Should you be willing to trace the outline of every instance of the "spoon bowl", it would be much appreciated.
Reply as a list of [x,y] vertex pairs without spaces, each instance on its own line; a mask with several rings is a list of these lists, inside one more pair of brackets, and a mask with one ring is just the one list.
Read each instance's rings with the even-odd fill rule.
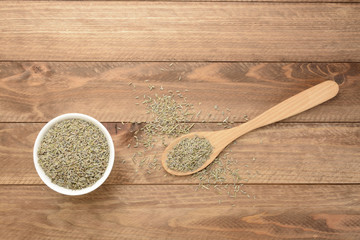
[[[228,144],[227,144],[220,138],[225,135],[221,133],[227,130],[221,130],[223,131],[209,132],[211,131],[205,132],[195,132],[183,135],[182,136],[177,138],[170,143],[165,150],[162,155],[162,165],[167,172],[174,175],[181,176],[190,175],[199,171],[207,167]],[[186,138],[194,138],[195,136],[202,137],[200,138],[205,138],[209,141],[213,148],[213,151],[209,157],[203,164],[201,167],[193,171],[189,172],[181,172],[173,170],[168,167],[166,162],[167,158],[167,154],[181,141]]]
[[[300,113],[316,106],[336,96],[339,90],[339,87],[337,83],[333,81],[326,81],[301,92],[294,96],[289,98],[266,111],[255,118],[239,126],[229,129],[217,131],[197,132],[190,133],[177,138],[170,143],[164,151],[161,158],[162,165],[167,172],[174,175],[179,176],[191,175],[207,167],[219,154],[226,146],[236,139],[250,131],[282,120]],[[166,162],[168,154],[180,141],[186,138],[192,138],[196,136],[205,138],[209,141],[213,148],[213,152],[205,162],[199,168],[189,172],[182,172],[170,169]]]

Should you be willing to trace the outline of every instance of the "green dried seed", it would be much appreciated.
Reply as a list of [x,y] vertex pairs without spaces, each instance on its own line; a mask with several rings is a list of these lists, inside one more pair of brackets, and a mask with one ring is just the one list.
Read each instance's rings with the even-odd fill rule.
[[209,141],[205,138],[201,138],[197,136],[193,138],[186,138],[179,142],[168,154],[166,162],[169,168],[173,170],[184,172],[188,172],[193,171],[199,168],[210,156],[213,150],[213,148]]
[[[179,103],[174,99],[173,95],[165,95],[161,96],[156,96],[155,98],[147,97],[146,104],[147,111],[152,114],[153,120],[145,125],[144,128],[145,135],[149,137],[150,136],[164,135],[177,137],[177,136],[188,133],[190,129],[188,123],[190,114],[192,117],[193,115],[190,109],[192,105],[187,103]],[[145,140],[145,144],[149,145],[148,140]]]
[[57,123],[47,131],[43,138],[37,153],[38,155],[38,163],[53,183],[62,187],[75,190],[89,187],[102,177],[108,165],[110,152],[106,137],[97,126],[84,120],[78,119],[69,119]]

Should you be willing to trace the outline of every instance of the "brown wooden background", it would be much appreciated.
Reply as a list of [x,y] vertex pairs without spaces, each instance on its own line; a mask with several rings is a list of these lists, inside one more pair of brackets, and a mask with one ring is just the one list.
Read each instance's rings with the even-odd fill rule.
[[[207,1],[0,1],[0,239],[269,239],[360,239],[360,1],[335,0]],[[246,164],[259,174],[246,184],[246,188],[256,199],[243,196],[234,199],[216,195],[214,191],[194,191],[195,180],[173,177],[163,177],[164,172],[160,171],[150,175],[136,170],[130,159],[135,150],[126,148],[132,137],[130,130],[138,127],[139,123],[149,120],[143,108],[134,106],[135,96],[149,93],[148,84],[167,89],[185,91],[189,102],[202,102],[202,111],[194,130],[217,130],[224,116],[214,111],[214,104],[223,109],[230,108],[238,124],[244,121],[242,117],[246,113],[250,119],[279,102],[309,87],[329,79],[341,85],[339,95],[325,104],[279,123],[252,132],[242,137],[231,149],[240,167]],[[42,183],[33,166],[32,149],[37,134],[48,120],[67,112],[81,112],[92,116],[103,122],[112,135],[116,150],[115,167],[105,184],[93,193],[78,197],[69,197],[55,193]],[[210,112],[214,115],[209,123],[201,123]],[[135,90],[128,86],[129,81],[137,86]]]

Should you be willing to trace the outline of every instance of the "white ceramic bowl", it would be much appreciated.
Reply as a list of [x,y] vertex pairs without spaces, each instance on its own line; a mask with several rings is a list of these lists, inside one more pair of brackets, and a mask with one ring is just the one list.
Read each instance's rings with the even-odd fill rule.
[[[62,115],[55,118],[50,121],[42,128],[37,137],[35,143],[33,153],[33,157],[36,170],[43,182],[49,187],[55,191],[62,194],[69,195],[81,195],[86,194],[96,189],[101,185],[102,185],[109,175],[113,167],[115,154],[113,141],[109,133],[105,127],[101,123],[95,119],[87,115],[76,113],[70,113]],[[106,138],[108,143],[110,152],[108,165],[102,177],[96,182],[92,185],[86,188],[78,190],[73,190],[61,187],[51,182],[51,179],[47,176],[38,162],[38,156],[37,152],[41,142],[45,134],[54,124],[67,119],[75,119],[80,119],[85,120],[92,123],[96,126],[102,131]]]

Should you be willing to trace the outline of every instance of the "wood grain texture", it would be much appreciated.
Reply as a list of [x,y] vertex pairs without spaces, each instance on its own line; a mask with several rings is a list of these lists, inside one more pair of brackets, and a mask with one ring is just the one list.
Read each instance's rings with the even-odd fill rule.
[[[167,186],[155,185],[140,186],[132,185],[130,186],[103,186],[94,192],[80,197],[71,197],[58,194],[43,186],[0,186],[0,235],[1,239],[18,238],[37,239],[41,238],[62,239],[66,238],[87,239],[235,239],[280,239],[320,239],[357,240],[360,236],[360,209],[359,205],[360,189],[358,185],[328,186],[248,186],[248,191],[256,195],[256,199],[241,196],[235,199],[219,196],[210,191],[194,192],[192,186]],[[219,199],[223,201],[218,205]]]
[[[220,0],[222,1],[216,0],[138,0],[136,1],[145,2],[255,2],[253,3],[259,2],[263,2],[284,3],[356,3],[360,2],[360,0]],[[93,0],[37,0],[37,2],[44,1],[48,2],[49,1],[67,1],[71,2],[78,1],[95,1]],[[109,1],[126,2],[130,0],[103,0],[105,1]],[[21,1],[33,1],[31,0],[18,0]]]
[[[295,184],[304,183],[320,184],[329,183],[360,183],[360,164],[358,160],[360,156],[360,123],[332,124],[325,123],[317,124],[301,124],[279,123],[250,132],[237,140],[237,144],[233,144],[226,150],[237,163],[232,165],[234,169],[238,168],[240,176],[250,179],[248,183],[291,183]],[[0,184],[43,184],[35,171],[32,157],[33,145],[39,131],[44,124],[20,123],[1,123],[0,128],[0,163],[2,170],[0,177]],[[146,167],[140,168],[130,160],[134,153],[142,150],[142,148],[127,147],[128,143],[134,146],[135,142],[131,132],[139,128],[138,124],[116,124],[122,128],[116,132],[114,123],[107,123],[106,126],[113,138],[116,152],[113,170],[105,184],[197,184],[198,180],[191,177],[164,176],[165,172],[162,168],[149,174]],[[193,131],[204,131],[217,130],[222,128],[214,124],[195,124]],[[157,153],[158,158],[164,149],[160,141],[148,155]],[[228,178],[230,184],[233,178]],[[252,161],[254,156],[257,161]]]
[[4,46],[0,52],[0,61],[19,61],[23,60],[40,61],[152,61],[160,60],[165,61],[308,61],[354,62],[360,61],[359,51],[360,47],[360,6],[356,4],[309,3],[305,4],[280,3],[222,2],[114,2],[105,1],[75,2],[60,1],[56,2],[34,1],[0,1],[0,46]]
[[[0,239],[178,239],[311,240],[315,239],[356,240],[360,239],[360,35],[360,0],[226,0],[90,1],[0,1]],[[249,179],[241,188],[247,194],[238,194],[236,199],[229,197],[225,190],[219,194],[215,189],[197,188],[198,180],[188,177],[164,176],[164,169],[152,170],[151,174],[131,161],[131,156],[142,148],[134,148],[134,132],[150,119],[142,105],[136,106],[137,96],[160,94],[178,90],[202,114],[192,120],[195,124],[193,131],[207,131],[223,129],[218,123],[230,115],[236,126],[245,121],[245,114],[251,119],[285,99],[326,80],[336,81],[341,87],[337,97],[313,109],[284,121],[248,133],[226,149],[240,175]],[[80,112],[90,115],[103,122],[114,140],[116,153],[114,168],[104,185],[88,195],[71,197],[56,193],[42,183],[35,170],[32,157],[35,138],[46,121],[67,112]],[[159,142],[149,154],[160,154],[164,148]],[[151,93],[148,86],[155,86]]]
[[[127,62],[26,62],[2,62],[0,66],[0,122],[45,122],[61,114],[72,112],[80,112],[90,115],[103,122],[143,122],[150,119],[143,106],[136,107],[135,102],[142,102],[134,98],[138,96],[168,93],[168,90],[180,90],[190,103],[195,104],[196,111],[203,110],[197,121],[208,120],[215,122],[223,121],[225,116],[220,113],[228,107],[237,122],[244,122],[243,115],[247,114],[251,119],[280,102],[310,87],[327,80],[334,80],[340,84],[340,92],[336,98],[317,107],[287,120],[287,122],[353,122],[360,121],[360,63],[240,63],[154,62],[139,63]],[[220,111],[214,111],[214,106],[218,104]],[[156,86],[153,91],[148,90],[151,85]],[[129,86],[130,81],[137,87]],[[208,119],[209,113],[213,116]],[[164,90],[159,90],[162,85]]]

